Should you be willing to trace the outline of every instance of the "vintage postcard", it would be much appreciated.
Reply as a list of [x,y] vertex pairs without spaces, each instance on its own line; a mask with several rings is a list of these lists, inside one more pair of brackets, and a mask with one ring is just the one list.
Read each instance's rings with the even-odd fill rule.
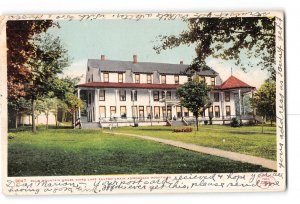
[[2,179],[3,193],[7,195],[108,194],[131,193],[241,192],[253,192],[284,191],[286,187],[286,136],[284,40],[284,17],[282,12],[272,11],[249,12],[162,13],[143,13],[35,15],[19,15],[1,16],[1,75],[1,105]]

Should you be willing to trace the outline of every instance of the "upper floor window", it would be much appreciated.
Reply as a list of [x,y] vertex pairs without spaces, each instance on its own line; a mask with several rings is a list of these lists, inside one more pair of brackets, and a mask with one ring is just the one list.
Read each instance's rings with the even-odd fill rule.
[[179,75],[175,75],[174,78],[174,80],[175,84],[179,84]]
[[140,74],[135,74],[135,83],[140,83]]
[[211,85],[214,86],[215,86],[215,78],[213,76],[211,79]]
[[118,73],[118,81],[119,83],[123,83],[123,73]]
[[166,98],[167,100],[171,100],[171,91],[167,91],[166,94]]
[[162,91],[162,97],[161,98],[162,100],[165,99],[165,93],[166,92]]
[[153,91],[153,100],[155,101],[159,101],[159,91]]
[[131,101],[137,101],[137,91],[136,90],[132,90],[131,93]]
[[120,101],[126,101],[126,90],[120,90],[119,93]]
[[99,90],[99,101],[105,101],[105,90]]
[[147,74],[147,83],[150,84],[152,83],[152,74]]
[[230,92],[225,92],[225,100],[226,102],[230,102]]
[[161,75],[161,84],[166,84],[166,75]]
[[220,93],[216,92],[214,94],[214,102],[219,102],[219,94]]
[[103,73],[103,82],[109,82],[109,73]]

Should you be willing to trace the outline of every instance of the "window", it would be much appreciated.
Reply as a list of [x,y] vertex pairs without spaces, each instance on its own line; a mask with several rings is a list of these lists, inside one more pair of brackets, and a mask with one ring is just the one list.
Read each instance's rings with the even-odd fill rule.
[[116,106],[110,106],[110,117],[114,117],[116,113]]
[[175,75],[174,78],[174,80],[175,84],[179,84],[179,75]]
[[216,92],[214,94],[214,102],[219,102],[219,94],[220,93]]
[[213,118],[213,107],[210,107],[209,110],[209,117],[212,118]]
[[219,106],[215,106],[215,117],[218,118],[220,117],[220,107]]
[[119,83],[123,83],[123,73],[118,73],[118,81]]
[[167,91],[166,94],[166,98],[167,100],[171,100],[171,91]]
[[165,98],[165,93],[166,92],[162,91],[162,95],[161,99],[164,100]]
[[120,106],[120,114],[121,118],[125,119],[126,117],[127,119],[127,115],[126,106]]
[[103,73],[103,82],[109,82],[109,73]]
[[161,75],[161,84],[166,84],[166,75]]
[[126,101],[126,90],[121,90],[120,89],[119,94],[120,101]]
[[144,118],[144,106],[139,106],[139,118]]
[[152,83],[152,74],[147,74],[147,83],[150,84]]
[[159,91],[153,91],[153,100],[155,101],[159,101]]
[[231,116],[231,110],[230,106],[226,106],[226,116]]
[[99,90],[99,101],[105,101],[105,90]]
[[106,113],[105,106],[99,106],[99,117],[101,118],[105,118],[106,117]]
[[92,94],[90,92],[88,95],[88,104],[90,105],[92,102]]
[[151,106],[147,106],[146,109],[147,119],[151,119],[152,117],[152,107]]
[[213,77],[211,77],[211,85],[214,86],[215,86],[215,78]]
[[132,106],[132,116],[133,118],[137,117],[137,106]]
[[230,92],[225,92],[225,100],[226,102],[230,102]]
[[131,101],[137,101],[137,90],[132,90],[131,93]]
[[188,108],[184,107],[183,108],[184,117],[189,117],[189,112]]
[[135,74],[135,83],[140,83],[140,74]]
[[155,106],[154,109],[154,117],[155,119],[159,119],[160,117],[160,107],[159,106]]

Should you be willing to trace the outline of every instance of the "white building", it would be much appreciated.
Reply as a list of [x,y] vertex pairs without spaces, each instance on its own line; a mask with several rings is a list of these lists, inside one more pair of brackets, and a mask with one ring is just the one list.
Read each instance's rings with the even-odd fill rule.
[[[85,111],[79,111],[79,118],[84,126],[89,127],[107,127],[112,125],[127,126],[136,124],[141,125],[165,125],[188,124],[194,120],[191,112],[186,108],[181,106],[179,100],[176,96],[176,89],[182,84],[188,81],[188,76],[184,74],[188,65],[183,64],[182,61],[178,64],[155,63],[149,62],[138,62],[136,54],[133,57],[133,61],[128,61],[106,60],[103,54],[100,59],[89,59],[87,63],[86,79],[86,83],[78,85],[78,95],[84,91],[86,92],[86,106]],[[249,119],[249,116],[243,115],[243,95],[252,92],[255,88],[245,83],[233,76],[230,77],[223,83],[218,73],[207,66],[196,74],[209,85],[213,87],[210,94],[213,104],[211,108],[206,110],[200,122],[203,122],[211,117],[214,124],[221,124],[228,123],[232,117],[239,117],[240,120]],[[237,103],[239,107],[235,107]],[[94,126],[88,124],[94,124]]]

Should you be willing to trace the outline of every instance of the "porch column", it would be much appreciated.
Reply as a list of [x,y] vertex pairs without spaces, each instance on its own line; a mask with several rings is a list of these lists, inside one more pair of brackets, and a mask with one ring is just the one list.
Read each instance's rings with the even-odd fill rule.
[[167,94],[166,96],[167,92],[168,91],[164,90],[165,96],[165,113],[166,121],[168,119],[168,115],[167,106],[167,98],[166,100],[167,96]]
[[[81,116],[81,110],[79,106],[78,108],[78,117],[80,120]],[[78,97],[80,100],[80,89],[77,90]]]
[[221,107],[222,121],[224,125],[225,123],[224,118],[225,120],[224,111],[224,92],[220,92],[221,98]]
[[[150,113],[150,117],[151,127],[152,125],[152,119],[153,115],[152,104],[152,96],[151,98],[152,94],[152,90],[148,90],[149,94],[149,99]],[[147,111],[147,106],[146,109]],[[147,114],[147,116],[146,119],[148,116]]]
[[94,99],[95,103],[94,108],[95,122],[99,122],[99,89],[95,89]]
[[242,119],[241,118],[242,112],[241,107],[242,109],[241,104],[241,90],[240,88],[238,92],[239,96],[239,109],[240,113],[239,111],[240,119],[241,124],[242,123]]
[[118,105],[118,89],[115,89],[115,106],[116,108],[115,117],[119,117],[119,110],[120,112]]

